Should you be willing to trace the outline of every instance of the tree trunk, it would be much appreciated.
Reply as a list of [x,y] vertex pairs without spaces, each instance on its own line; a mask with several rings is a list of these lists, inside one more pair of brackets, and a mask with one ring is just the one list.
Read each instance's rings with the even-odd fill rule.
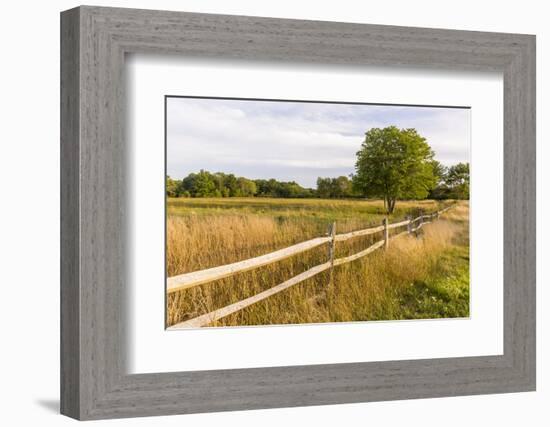
[[396,199],[388,199],[388,203],[387,212],[388,214],[392,214],[394,210],[395,206]]

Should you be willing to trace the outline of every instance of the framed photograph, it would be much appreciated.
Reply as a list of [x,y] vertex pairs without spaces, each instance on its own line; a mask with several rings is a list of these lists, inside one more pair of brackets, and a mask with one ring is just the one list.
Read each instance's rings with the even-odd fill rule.
[[[469,204],[470,108],[251,99],[206,98],[166,96],[167,215],[166,219],[167,325],[170,330],[210,326],[233,326],[469,317]],[[363,258],[383,247],[384,256],[372,255],[369,263]]]
[[97,419],[526,391],[535,390],[535,36],[82,6],[61,14],[61,249],[61,411],[76,419]]

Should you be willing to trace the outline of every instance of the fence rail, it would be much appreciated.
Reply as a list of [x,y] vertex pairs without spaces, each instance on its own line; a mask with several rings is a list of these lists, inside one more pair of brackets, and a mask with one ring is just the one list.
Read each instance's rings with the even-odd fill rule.
[[[329,260],[293,277],[286,281],[258,294],[227,306],[169,327],[170,330],[201,327],[234,313],[308,279],[331,268],[331,278],[333,268],[340,265],[354,261],[367,255],[384,246],[387,247],[390,239],[415,232],[453,207],[454,204],[434,213],[420,216],[416,218],[390,224],[384,219],[383,225],[341,234],[335,234],[335,223],[332,224],[327,236],[312,239],[257,257],[225,265],[170,277],[167,281],[167,292],[171,293],[196,286],[276,262],[317,247],[326,243],[330,243]],[[384,239],[355,254],[342,258],[334,259],[334,243],[354,238],[384,231]],[[389,238],[389,230],[407,225],[407,230]],[[413,224],[419,222],[417,226],[413,228]]]
[[253,258],[225,265],[171,277],[167,279],[167,292],[170,293],[186,289],[216,280],[220,279],[279,261],[314,248],[330,241],[331,236],[315,238],[277,251]]

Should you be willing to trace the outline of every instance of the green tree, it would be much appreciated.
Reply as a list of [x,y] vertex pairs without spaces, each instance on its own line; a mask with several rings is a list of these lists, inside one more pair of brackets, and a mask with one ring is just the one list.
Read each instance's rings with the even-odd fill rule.
[[470,178],[469,163],[459,163],[450,167],[449,166],[447,173],[445,177],[445,183],[450,190],[450,198],[457,199],[469,199],[469,190]]
[[436,184],[429,192],[428,198],[437,200],[448,199],[449,197],[449,189],[445,183],[445,179],[447,174],[448,169],[437,160],[432,160],[432,167],[434,172],[434,176]]
[[469,173],[469,163],[459,163],[447,168],[443,167],[443,172],[441,176],[438,180],[438,184],[434,189],[430,191],[429,197],[436,200],[447,199],[469,199],[469,184],[470,180]]
[[216,186],[216,181],[214,175],[206,171],[202,170],[198,173],[192,173],[190,174],[182,180],[182,189],[189,192],[192,197],[214,197],[221,193],[216,193],[217,189]]
[[234,197],[237,195],[238,189],[237,177],[233,174],[224,174],[223,186],[225,188],[229,195],[229,197]]
[[317,182],[317,191],[318,197],[323,198],[330,198],[331,196],[331,178],[328,178],[318,177]]
[[212,173],[213,181],[214,179],[216,189],[218,193],[222,196],[224,195],[225,185],[225,174],[221,172],[217,172],[213,174]]
[[371,128],[365,135],[365,139],[357,153],[357,157],[353,184],[355,189],[366,197],[382,197],[387,214],[393,213],[396,201],[400,199],[423,199],[427,197],[430,191],[436,184],[433,162],[434,153],[424,138],[414,129],[400,129],[394,126],[383,128]]
[[437,185],[443,182],[444,181],[447,174],[447,168],[442,164],[438,161],[434,159],[431,162],[432,167],[436,184]]
[[169,197],[178,197],[180,196],[181,188],[181,181],[175,180],[167,176],[166,179],[166,196]]
[[340,198],[349,197],[353,195],[352,187],[352,183],[347,176],[340,176],[336,178],[329,178],[319,177],[317,180],[317,193],[318,197],[323,198]]
[[166,193],[168,197],[283,197],[289,198],[308,197],[315,197],[315,190],[308,188],[304,188],[294,181],[288,182],[281,182],[274,179],[265,180],[263,179],[253,180],[243,177],[238,177],[233,174],[226,174],[222,172],[211,173],[202,169],[199,173],[191,173],[180,181],[172,180],[167,176],[167,188]]
[[350,197],[352,194],[352,183],[347,176],[340,176],[334,179],[334,197],[341,198],[346,197]]
[[237,188],[236,192],[239,197],[251,197],[255,195],[257,191],[256,183],[253,181],[243,177],[239,177],[237,180]]

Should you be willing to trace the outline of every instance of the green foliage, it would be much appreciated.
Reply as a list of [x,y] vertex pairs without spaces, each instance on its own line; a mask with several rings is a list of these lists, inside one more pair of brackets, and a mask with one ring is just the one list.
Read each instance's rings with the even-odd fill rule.
[[307,198],[316,196],[315,190],[301,187],[299,184],[293,181],[287,182],[283,182],[272,179],[267,180],[259,179],[255,180],[258,190],[257,195],[261,197],[291,198]]
[[353,196],[352,182],[345,176],[341,176],[337,178],[327,178],[319,177],[317,180],[317,196],[321,198],[345,198]]
[[169,197],[178,197],[180,196],[179,189],[180,181],[174,180],[169,177],[171,176],[167,176],[166,181],[166,195]]
[[197,174],[193,174],[192,179],[192,185],[191,189],[193,190],[192,195],[195,197],[203,197],[216,196],[216,185],[210,173],[202,170]]
[[213,173],[203,170],[198,173],[192,173],[188,175],[180,181],[167,177],[166,194],[169,197],[192,197],[196,198],[207,197],[265,197],[288,198],[308,198],[317,196],[315,190],[301,187],[299,184],[293,181],[289,182],[281,182],[274,179],[266,180],[253,180],[243,177],[238,177],[233,174],[226,174],[221,172]]
[[470,193],[469,188],[470,184],[469,163],[459,163],[448,168],[444,168],[443,173],[437,185],[430,193],[429,197],[437,200],[446,199],[460,199],[465,200],[469,199]]
[[255,182],[242,177],[237,178],[237,186],[236,195],[239,197],[249,197],[254,196],[257,192],[257,187]]
[[400,317],[404,319],[469,317],[469,251],[467,246],[456,246],[454,250],[447,252],[440,257],[431,275],[425,280],[414,281],[401,293],[399,305],[402,311]]
[[353,183],[355,190],[367,197],[380,197],[384,200],[387,213],[392,213],[397,199],[425,199],[437,183],[436,170],[433,160],[434,153],[424,138],[414,129],[400,129],[394,126],[384,128],[372,128],[365,135],[365,139],[357,153],[356,173],[353,177]]
[[447,168],[438,161],[434,159],[434,160],[431,161],[431,164],[435,180],[435,181],[438,185],[445,177],[447,172]]
[[460,199],[469,199],[469,190],[470,178],[469,163],[459,163],[450,167],[448,170],[445,180],[446,184],[451,190],[451,198]]

